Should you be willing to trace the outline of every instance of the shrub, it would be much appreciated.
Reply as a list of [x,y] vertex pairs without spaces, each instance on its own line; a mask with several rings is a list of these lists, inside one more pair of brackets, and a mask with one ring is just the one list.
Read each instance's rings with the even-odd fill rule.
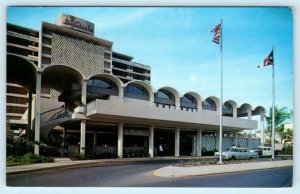
[[37,155],[30,153],[26,153],[25,155],[21,156],[11,156],[7,157],[7,166],[13,166],[22,165],[38,163],[47,163],[54,162],[54,159],[51,157],[47,157],[39,155]]
[[292,156],[293,152],[293,146],[291,145],[287,145],[289,146],[284,147],[281,152],[281,154],[286,154],[290,155],[291,154]]

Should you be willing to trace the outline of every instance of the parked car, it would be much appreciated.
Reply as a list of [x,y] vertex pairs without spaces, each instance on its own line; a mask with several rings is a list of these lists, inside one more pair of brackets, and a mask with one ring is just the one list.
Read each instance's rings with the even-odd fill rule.
[[[250,152],[247,148],[241,148],[231,147],[226,149],[228,150],[224,152],[222,152],[222,159],[227,160],[234,160],[238,159],[239,160],[244,159],[248,159],[257,158],[258,157],[258,153],[254,152]],[[215,152],[215,157],[217,158],[221,157],[220,156],[219,152]]]
[[257,153],[259,157],[268,156],[272,156],[272,148],[270,147],[263,146],[259,146],[257,147],[252,150],[250,150],[250,152]]

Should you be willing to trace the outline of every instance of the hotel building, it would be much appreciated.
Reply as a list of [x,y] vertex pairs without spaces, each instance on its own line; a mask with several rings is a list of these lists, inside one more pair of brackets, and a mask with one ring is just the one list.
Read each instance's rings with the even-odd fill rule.
[[[164,145],[164,155],[176,156],[185,155],[201,156],[201,149],[211,150],[218,147],[220,100],[213,96],[205,98],[195,92],[190,92],[183,94],[171,87],[153,88],[151,84],[151,70],[150,66],[133,62],[133,57],[113,51],[113,42],[99,38],[94,36],[94,24],[73,16],[62,14],[58,16],[55,24],[42,22],[39,31],[34,30],[12,24],[7,24],[7,121],[9,130],[34,130],[35,142],[46,142],[53,137],[54,132],[59,134],[64,144],[68,144],[64,141],[69,138],[68,145],[78,146],[79,153],[84,153],[88,149],[92,149],[96,152],[116,152],[119,157],[123,157],[129,152],[145,148],[151,157],[159,155],[158,146]],[[265,111],[262,106],[254,107],[246,103],[239,105],[234,100],[229,100],[223,103],[223,148],[239,143],[244,147],[250,145],[248,140],[237,139],[237,133],[243,130],[250,130],[257,129],[258,124],[256,120],[252,120],[252,115],[261,115],[262,119]],[[260,145],[260,139],[253,139],[251,146]],[[34,153],[39,154],[39,146],[35,144]]]

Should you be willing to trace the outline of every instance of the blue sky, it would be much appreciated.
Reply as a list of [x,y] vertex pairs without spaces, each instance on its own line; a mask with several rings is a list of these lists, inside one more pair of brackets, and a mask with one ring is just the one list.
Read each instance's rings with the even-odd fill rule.
[[223,31],[224,69],[224,101],[231,99],[236,101],[240,105],[244,103],[248,103],[254,106],[261,105],[268,109],[272,102],[272,87],[271,76],[272,70],[271,66],[260,69],[256,68],[269,53],[274,45],[275,49],[274,53],[276,82],[276,105],[283,106],[293,109],[293,28],[292,11],[287,8],[253,8],[181,7],[171,7],[167,8],[159,7],[140,8],[96,7],[18,7],[9,7],[7,11],[7,21],[19,25],[38,30],[41,21],[55,23],[56,16],[61,13],[74,15],[95,23],[95,36],[113,41],[113,50],[119,52],[133,56],[135,61],[152,67],[152,85],[157,89],[164,86],[170,86],[175,88],[182,94],[189,91],[195,91],[203,97],[215,96],[220,98],[220,55],[218,45],[211,41],[212,37],[210,30],[223,19],[224,23]]

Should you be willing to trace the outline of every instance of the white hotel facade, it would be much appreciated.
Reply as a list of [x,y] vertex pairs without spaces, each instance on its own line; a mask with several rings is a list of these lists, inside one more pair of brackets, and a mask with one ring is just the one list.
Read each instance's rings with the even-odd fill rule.
[[[7,114],[8,126],[9,130],[24,128],[28,130],[34,130],[35,141],[40,142],[51,137],[51,133],[58,132],[63,140],[72,138],[79,139],[75,143],[79,148],[80,153],[84,153],[88,148],[98,152],[117,152],[118,157],[123,157],[128,150],[147,149],[150,157],[159,155],[158,148],[162,143],[168,147],[168,152],[164,154],[176,156],[185,155],[201,156],[202,149],[218,148],[220,100],[216,97],[204,98],[195,92],[190,92],[183,94],[171,87],[155,88],[151,87],[151,70],[149,66],[133,62],[133,57],[113,51],[113,42],[99,38],[94,36],[94,24],[72,16],[61,14],[57,19],[56,24],[42,22],[39,32],[34,30],[11,24],[7,25]],[[262,124],[265,110],[262,106],[254,107],[246,103],[239,105],[233,100],[228,100],[223,105],[223,136],[229,140],[224,142],[224,148],[233,144],[239,144],[237,135],[239,131],[257,129],[259,123],[252,119],[252,115],[261,115]],[[34,153],[39,154],[39,146],[35,144]],[[21,95],[16,88],[23,90]],[[256,144],[260,143],[259,139]]]

